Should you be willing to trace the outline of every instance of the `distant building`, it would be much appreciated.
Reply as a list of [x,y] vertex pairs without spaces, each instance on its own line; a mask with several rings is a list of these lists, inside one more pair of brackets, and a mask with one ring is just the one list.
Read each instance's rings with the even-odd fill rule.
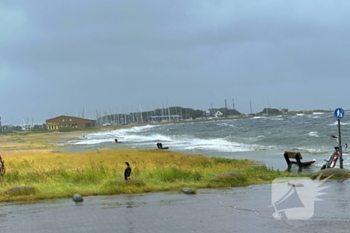
[[90,128],[95,126],[95,120],[88,119],[70,116],[69,116],[62,115],[57,117],[46,120],[47,129],[50,130],[55,130],[67,128],[75,129],[80,128]]
[[214,115],[216,118],[219,118],[223,116],[223,113],[220,111],[216,111]]
[[280,110],[282,111],[281,112],[284,114],[288,113],[288,109],[284,108]]

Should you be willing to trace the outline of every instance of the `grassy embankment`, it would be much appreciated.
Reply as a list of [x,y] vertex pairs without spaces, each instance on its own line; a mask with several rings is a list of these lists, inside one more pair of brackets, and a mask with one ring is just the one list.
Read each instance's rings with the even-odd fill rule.
[[[0,186],[0,201],[31,200],[65,197],[71,197],[75,193],[79,193],[84,196],[91,195],[102,195],[128,193],[137,193],[178,190],[186,186],[194,189],[224,187],[244,186],[252,184],[270,183],[274,178],[284,176],[299,176],[296,174],[270,170],[253,161],[218,158],[195,155],[186,155],[170,151],[160,150],[133,150],[129,149],[119,150],[106,149],[71,153],[67,152],[55,152],[53,143],[62,140],[62,134],[65,140],[69,139],[69,133],[32,133],[30,134],[13,134],[0,137],[0,154],[5,161],[7,171],[5,177]],[[35,188],[35,193],[23,195],[5,193],[7,189],[18,186],[29,186]],[[130,163],[133,170],[130,181],[123,181],[123,175],[126,161]],[[226,172],[237,172],[242,175],[235,178],[229,177],[222,179],[212,179],[215,175]]]

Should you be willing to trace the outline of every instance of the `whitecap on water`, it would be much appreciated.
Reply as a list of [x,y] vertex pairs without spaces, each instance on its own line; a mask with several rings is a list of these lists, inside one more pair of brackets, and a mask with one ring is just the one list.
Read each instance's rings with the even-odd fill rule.
[[309,132],[308,135],[312,137],[319,137],[318,132]]
[[187,140],[182,142],[178,141],[177,141],[176,145],[172,145],[172,148],[176,147],[181,144],[182,149],[187,150],[208,150],[224,152],[239,152],[250,151],[254,150],[251,145],[249,145],[242,143],[230,141],[220,138],[203,139],[195,138],[188,138]]
[[272,117],[269,119],[274,120],[280,121],[283,120],[285,120],[281,117],[275,116],[277,117]]
[[[327,125],[331,126],[338,126],[338,121],[333,122],[335,123],[329,124]],[[344,122],[340,121],[340,125],[350,125],[350,123],[348,122]]]
[[256,116],[251,119],[265,119],[269,117],[260,116]]

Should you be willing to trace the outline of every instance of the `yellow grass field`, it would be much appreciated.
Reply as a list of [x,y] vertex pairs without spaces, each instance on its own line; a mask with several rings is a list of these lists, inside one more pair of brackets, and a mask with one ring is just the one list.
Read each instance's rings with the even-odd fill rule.
[[[0,154],[5,161],[6,173],[1,181],[0,192],[0,201],[30,200],[67,197],[71,197],[76,193],[83,195],[102,195],[128,193],[139,193],[175,190],[179,191],[184,187],[189,187],[195,190],[199,188],[211,188],[241,186],[260,183],[268,183],[278,176],[290,174],[278,171],[273,171],[253,161],[218,158],[199,155],[192,155],[182,154],[168,150],[153,150],[113,149],[104,148],[94,151],[72,152],[59,152],[55,150],[55,143],[74,138],[74,133],[50,132],[46,133],[16,133],[0,137]],[[126,167],[125,162],[129,162],[132,168],[130,180],[124,181],[123,173]],[[217,174],[235,172],[240,174],[236,177],[227,176],[221,179],[213,179]],[[23,186],[30,188],[29,192],[10,192],[9,189]]]

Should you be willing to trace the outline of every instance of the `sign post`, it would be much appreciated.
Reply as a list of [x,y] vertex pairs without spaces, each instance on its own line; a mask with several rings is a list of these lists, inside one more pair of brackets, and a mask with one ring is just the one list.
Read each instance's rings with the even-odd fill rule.
[[344,110],[342,108],[338,108],[334,110],[334,115],[338,120],[338,136],[339,144],[340,160],[340,168],[343,168],[343,160],[342,153],[341,136],[340,123],[340,119],[344,117]]

